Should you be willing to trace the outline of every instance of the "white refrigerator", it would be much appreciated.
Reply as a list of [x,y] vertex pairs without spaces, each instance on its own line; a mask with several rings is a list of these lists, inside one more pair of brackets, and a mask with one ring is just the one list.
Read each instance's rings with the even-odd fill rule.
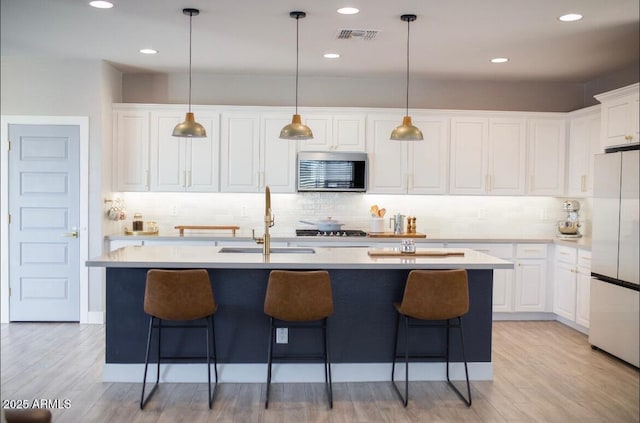
[[639,169],[640,165],[639,144],[633,144],[605,150],[606,154],[595,155],[594,180],[592,246],[592,276],[590,296],[590,321],[589,340],[590,344],[638,367],[640,363],[640,284],[639,277],[640,247],[640,204]]

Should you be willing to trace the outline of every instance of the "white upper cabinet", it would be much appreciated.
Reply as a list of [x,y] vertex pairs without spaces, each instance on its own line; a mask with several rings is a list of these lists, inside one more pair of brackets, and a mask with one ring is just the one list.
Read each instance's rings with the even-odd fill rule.
[[152,191],[177,191],[214,192],[218,191],[219,159],[219,113],[205,113],[195,111],[196,119],[206,130],[207,136],[203,138],[181,138],[172,136],[173,127],[184,120],[184,111],[175,109],[175,111],[155,111],[151,113],[151,126],[150,135],[151,143],[150,154],[151,164],[150,183]]
[[259,113],[243,112],[222,113],[221,124],[221,157],[220,166],[221,172],[220,176],[222,192],[258,192],[260,183],[260,118]]
[[259,190],[262,191],[267,184],[272,192],[294,193],[296,189],[296,154],[299,141],[279,139],[280,132],[283,127],[291,122],[290,116],[282,114],[263,114],[261,117],[260,167]]
[[120,191],[149,191],[149,136],[150,114],[147,110],[114,110],[113,115],[114,153],[113,170],[115,190]]
[[487,173],[488,139],[488,119],[477,117],[453,117],[451,121],[451,153],[450,176],[450,194],[484,194]]
[[300,141],[299,151],[365,151],[365,113],[344,113],[340,114],[320,113],[306,113],[302,115],[303,122],[313,131],[314,139]]
[[628,143],[640,143],[639,128],[639,90],[640,84],[637,83],[632,85],[608,92],[597,95],[594,97],[602,103],[601,126],[601,147],[604,148],[609,146],[620,145]]
[[564,192],[566,133],[566,123],[564,118],[552,119],[541,119],[537,118],[528,120],[528,135],[527,139],[528,149],[528,164],[527,169],[528,179],[527,195],[563,196]]
[[420,116],[413,120],[414,124],[422,130],[424,137],[424,141],[390,141],[390,134],[399,123],[401,118],[395,115],[369,115],[367,123],[368,144],[367,148],[369,164],[369,183],[368,192],[373,193],[400,194],[441,194],[446,193],[448,168],[447,164],[449,131],[449,118],[440,117]]
[[485,189],[486,193],[492,195],[522,195],[525,191],[526,167],[526,120],[510,118],[493,118],[489,120],[488,155]]
[[567,195],[574,197],[592,196],[593,178],[594,154],[598,154],[600,147],[600,125],[601,119],[599,106],[595,106],[585,111],[570,117],[569,141]]
[[279,139],[280,129],[290,122],[291,116],[284,113],[272,114],[262,114],[258,112],[234,112],[222,114],[221,135],[221,192],[258,192],[263,190],[267,184],[273,192],[295,192],[295,157],[297,149],[297,141]]

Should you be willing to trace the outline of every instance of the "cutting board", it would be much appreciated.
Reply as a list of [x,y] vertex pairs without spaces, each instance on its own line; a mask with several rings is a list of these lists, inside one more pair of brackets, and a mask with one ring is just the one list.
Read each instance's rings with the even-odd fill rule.
[[464,256],[464,252],[458,252],[438,250],[418,250],[414,253],[404,253],[399,251],[386,249],[380,249],[378,250],[369,250],[368,255],[372,257],[441,257],[460,256]]
[[382,232],[378,233],[368,233],[368,237],[375,238],[426,238],[426,234],[420,233],[408,233],[396,234],[392,232]]

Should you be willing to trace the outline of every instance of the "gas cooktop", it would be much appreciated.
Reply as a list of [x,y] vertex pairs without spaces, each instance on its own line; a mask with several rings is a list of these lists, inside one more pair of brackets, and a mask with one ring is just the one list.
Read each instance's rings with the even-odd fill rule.
[[313,229],[296,229],[296,236],[315,236],[322,237],[326,236],[333,237],[362,237],[367,236],[367,233],[361,230],[348,230],[348,229],[330,232],[326,231],[321,231]]

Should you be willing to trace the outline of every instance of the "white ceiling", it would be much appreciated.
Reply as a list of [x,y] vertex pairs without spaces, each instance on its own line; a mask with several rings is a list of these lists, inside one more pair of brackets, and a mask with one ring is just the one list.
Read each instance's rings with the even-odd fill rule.
[[[639,0],[225,0],[113,0],[114,8],[102,11],[88,6],[88,0],[1,0],[1,56],[51,57],[65,59],[103,59],[126,72],[181,72],[187,69],[189,18],[181,13],[184,7],[200,8],[201,14],[193,18],[193,72],[290,75],[295,72],[295,20],[289,17],[290,10],[303,10],[308,16],[300,21],[300,71],[302,75],[325,76],[400,76],[406,71],[406,44],[407,24],[399,20],[402,13],[414,13],[419,17],[411,26],[411,74],[428,78],[576,82],[583,83],[639,61]],[[374,41],[338,40],[336,36],[339,29],[372,29],[380,31]],[[561,23],[556,17],[567,12],[582,13],[585,19],[572,23]],[[360,14],[347,16],[337,14],[336,9],[345,5],[360,7]],[[137,53],[143,47],[156,48],[160,54],[150,56]],[[322,54],[329,51],[341,53],[342,57],[336,60],[323,59]],[[509,57],[510,61],[500,66],[488,61],[497,56]]]

